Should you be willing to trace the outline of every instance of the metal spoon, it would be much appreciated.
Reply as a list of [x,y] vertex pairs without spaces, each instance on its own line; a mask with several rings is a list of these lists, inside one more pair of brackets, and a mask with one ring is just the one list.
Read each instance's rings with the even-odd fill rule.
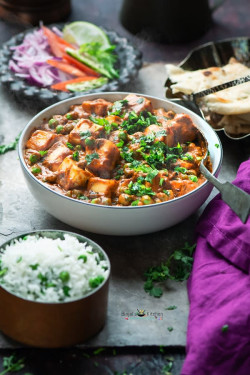
[[208,156],[208,143],[205,137],[199,129],[198,130],[206,146],[206,153],[200,164],[200,169],[201,173],[205,176],[208,181],[210,182],[220,191],[222,200],[231,208],[244,224],[246,222],[250,212],[250,195],[241,189],[232,184],[228,182],[222,183],[208,171],[204,164]]
[[187,95],[187,99],[185,98],[181,99],[179,98],[174,98],[170,100],[174,102],[177,104],[179,104],[191,110],[197,114],[204,119],[205,119],[205,117],[202,110],[201,110],[197,104],[197,99],[216,92],[224,90],[228,88],[236,86],[250,81],[250,75],[247,75],[247,76],[236,79],[210,88],[190,95]]

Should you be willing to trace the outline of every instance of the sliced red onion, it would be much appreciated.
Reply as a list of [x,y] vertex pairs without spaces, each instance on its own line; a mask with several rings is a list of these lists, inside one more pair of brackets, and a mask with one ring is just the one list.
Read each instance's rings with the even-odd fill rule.
[[[47,63],[47,59],[53,59],[59,61],[62,59],[53,56],[47,38],[44,34],[42,29],[40,29],[34,31],[34,32],[26,35],[22,44],[11,48],[14,52],[12,58],[9,63],[9,69],[13,71],[19,77],[27,79],[31,83],[43,87],[49,86],[55,83],[73,78],[73,76],[65,73],[52,66]],[[61,30],[53,30],[58,36]]]

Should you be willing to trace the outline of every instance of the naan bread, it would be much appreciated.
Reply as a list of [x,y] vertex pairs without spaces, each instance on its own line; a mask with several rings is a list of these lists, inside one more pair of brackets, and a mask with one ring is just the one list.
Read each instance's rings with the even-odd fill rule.
[[[211,94],[199,99],[199,104],[205,112],[206,116],[213,127],[219,129],[224,128],[227,133],[233,135],[247,134],[250,133],[250,82],[246,83]],[[212,87],[245,76],[250,75],[250,69],[236,60],[235,58],[231,58],[228,64],[222,67],[214,67],[193,71],[187,71],[177,66],[170,64],[166,65],[168,76],[173,83],[170,87],[173,94],[180,93],[189,95]]]
[[[179,67],[170,64],[166,65],[169,77],[172,82],[171,88],[173,93],[181,92],[185,94],[190,94],[227,82],[250,74],[250,69],[233,58],[231,58],[228,64],[223,67],[215,67],[194,71],[186,71]],[[206,96],[199,101],[204,104],[213,112],[223,115],[229,115],[242,114],[250,112],[250,82],[248,82],[243,84]]]

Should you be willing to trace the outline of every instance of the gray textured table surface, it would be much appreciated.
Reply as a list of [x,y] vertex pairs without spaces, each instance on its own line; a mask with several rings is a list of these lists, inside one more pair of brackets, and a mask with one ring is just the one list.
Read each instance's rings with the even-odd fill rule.
[[[194,228],[200,214],[210,199],[216,194],[214,190],[205,204],[196,213],[180,224],[166,230],[153,234],[131,237],[118,237],[98,235],[77,230],[57,220],[47,213],[43,209],[30,193],[23,178],[16,151],[12,151],[0,157],[0,244],[10,237],[21,232],[37,229],[53,228],[69,230],[84,234],[99,243],[106,251],[110,258],[112,266],[112,275],[110,287],[108,315],[106,324],[101,333],[84,345],[91,346],[141,346],[150,345],[185,346],[188,311],[188,303],[185,283],[167,282],[164,286],[164,293],[161,299],[156,299],[143,292],[143,272],[150,266],[164,261],[173,250],[183,245],[185,241],[192,243],[194,239]],[[32,105],[22,105],[15,102],[11,96],[0,87],[0,100],[1,104],[0,119],[0,144],[12,141],[36,112]],[[144,66],[136,80],[124,90],[164,97],[164,86],[165,72],[163,64],[151,64]],[[249,152],[249,142],[232,141],[226,138],[223,133],[220,133],[224,151],[224,158],[220,176],[221,181],[234,179],[237,169],[241,162],[247,159]],[[163,320],[133,318],[125,319],[124,313],[136,312],[137,309],[145,309],[148,313],[155,312],[163,314]],[[20,345],[9,340],[0,333],[0,348],[20,347]],[[165,309],[170,305],[177,305],[177,309],[171,312]],[[171,332],[167,331],[169,326],[175,329]],[[153,76],[154,80],[148,79]]]

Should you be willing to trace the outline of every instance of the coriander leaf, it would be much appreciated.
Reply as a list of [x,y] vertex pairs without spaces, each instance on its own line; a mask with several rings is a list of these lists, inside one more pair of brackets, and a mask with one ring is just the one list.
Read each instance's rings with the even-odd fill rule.
[[86,155],[86,160],[88,165],[92,163],[91,162],[95,159],[99,159],[99,157],[98,153],[94,152],[94,153]]
[[110,115],[120,116],[123,108],[127,106],[128,102],[125,98],[124,100],[122,100],[114,102],[114,103],[111,109],[108,113]]
[[168,310],[173,310],[177,309],[177,306],[173,305],[170,306],[165,309]]
[[224,325],[223,325],[221,329],[223,333],[228,331],[229,326],[226,324]]
[[78,161],[79,161],[79,152],[77,151],[75,151],[72,156],[73,160]]
[[81,139],[84,139],[91,136],[91,132],[88,130],[86,131],[80,132],[80,135]]
[[0,148],[0,155],[16,149],[20,136],[21,132],[15,139],[16,140],[12,142],[7,145],[1,145]]
[[128,116],[128,119],[123,121],[121,125],[122,128],[128,132],[128,134],[133,134],[136,132],[142,131],[147,127],[152,124],[157,124],[157,118],[150,112],[143,111],[138,115],[133,111],[131,111]]
[[19,371],[23,369],[25,365],[24,362],[24,358],[17,360],[15,354],[8,357],[4,357],[3,360],[3,365],[4,371],[1,372],[0,375],[3,375],[9,372],[15,372]]
[[170,326],[170,327],[167,328],[169,332],[172,332],[174,328]]
[[158,287],[154,287],[150,290],[149,294],[152,296],[157,297],[155,298],[159,298],[161,297],[163,293],[162,288]]
[[95,355],[97,355],[106,350],[104,349],[106,348],[100,348],[96,349],[93,353]]
[[[193,253],[196,245],[189,245],[186,241],[184,245],[181,249],[176,250],[169,256],[167,260],[159,265],[148,268],[144,274],[146,281],[144,284],[144,290],[151,295],[158,298],[162,295],[162,289],[155,286],[155,282],[156,283],[162,282],[168,279],[178,281],[182,281],[188,278],[192,268],[193,260]],[[174,307],[171,308],[174,309]]]

